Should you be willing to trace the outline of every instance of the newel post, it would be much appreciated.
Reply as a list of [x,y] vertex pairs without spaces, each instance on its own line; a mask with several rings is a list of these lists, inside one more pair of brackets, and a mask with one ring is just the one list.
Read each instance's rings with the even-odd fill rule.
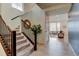
[[34,35],[34,51],[38,50],[37,49],[37,34],[35,30]]
[[12,38],[11,42],[13,43],[11,43],[12,47],[12,56],[16,56],[16,31],[12,31]]

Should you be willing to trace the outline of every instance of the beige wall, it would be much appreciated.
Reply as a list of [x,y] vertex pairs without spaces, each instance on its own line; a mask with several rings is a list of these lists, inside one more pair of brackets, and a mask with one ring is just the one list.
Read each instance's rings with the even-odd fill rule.
[[31,11],[34,4],[35,3],[24,3],[24,11],[27,12]]
[[16,20],[11,20],[12,18],[25,12],[21,11],[20,11],[16,9],[11,6],[11,3],[2,3],[1,6],[1,14],[3,19],[12,30],[14,30],[14,28],[16,28],[19,24],[20,26],[20,18],[14,19]]
[[[45,35],[44,31],[45,33],[45,27],[44,29],[45,25],[45,16],[44,11],[35,4],[30,4],[32,3],[28,4],[24,4],[24,12],[18,10],[14,8],[12,8],[10,3],[5,3],[4,5],[4,2],[1,6],[1,13],[2,17],[7,24],[9,27],[10,25],[10,27],[13,31],[17,26],[21,24],[21,20],[20,22],[21,18],[17,18],[18,19],[12,20],[11,21],[12,18],[18,15],[22,14],[26,12],[31,12],[29,13],[28,13],[22,17],[22,19],[29,19],[31,21],[32,25],[37,24],[41,24],[42,28],[42,32],[39,36],[38,34],[38,40],[41,44],[42,42],[43,44],[45,37],[44,33]],[[33,7],[33,8],[32,9],[32,7]],[[40,40],[40,38],[41,38],[41,39]]]
[[[40,24],[42,27],[42,33],[38,35],[38,43],[45,43],[45,15],[44,11],[37,6],[34,6],[36,7],[32,10],[34,11],[33,13],[34,15],[33,16],[34,22],[33,20],[34,24]],[[37,8],[37,9],[36,10],[36,8]]]
[[21,18],[23,19],[27,19],[31,21],[32,25],[39,24],[41,24],[42,28],[42,32],[39,36],[38,34],[38,42],[40,43],[44,43],[45,41],[44,42],[45,36],[45,15],[44,11],[35,4],[34,5],[31,11]]
[[32,10],[32,6],[35,4],[31,3],[27,3],[25,4],[24,2],[23,7],[23,11],[18,10],[12,7],[11,3],[2,3],[1,6],[1,13],[2,17],[9,27],[13,30],[20,25],[21,25],[21,18],[20,17],[14,20],[11,20],[12,18],[18,15],[19,15],[23,14]]

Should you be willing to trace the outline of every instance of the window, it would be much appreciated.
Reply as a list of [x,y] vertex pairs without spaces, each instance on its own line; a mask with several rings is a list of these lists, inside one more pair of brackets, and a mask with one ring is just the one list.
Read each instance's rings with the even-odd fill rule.
[[50,31],[56,31],[56,23],[50,23]]
[[57,26],[57,31],[60,31],[60,23],[58,21]]
[[12,7],[18,9],[18,10],[23,11],[23,4],[21,3],[12,3]]
[[49,23],[49,30],[52,31],[56,31],[54,32],[59,31],[60,31],[60,23],[58,22],[56,23]]

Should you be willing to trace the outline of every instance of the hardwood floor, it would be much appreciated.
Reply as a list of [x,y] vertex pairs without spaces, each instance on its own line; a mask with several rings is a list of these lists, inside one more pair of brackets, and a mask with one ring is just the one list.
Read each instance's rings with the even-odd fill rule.
[[74,54],[70,46],[68,45],[70,44],[66,44],[66,41],[65,43],[63,39],[59,39],[55,37],[50,37],[48,44],[48,48],[47,46],[48,50],[48,55],[51,56],[74,56]]
[[32,53],[31,56],[75,56],[74,51],[73,53],[71,46],[70,48],[69,44],[66,44],[66,41],[65,43],[63,39],[59,39],[55,37],[50,37],[49,42],[46,43],[46,45],[38,45],[38,50]]

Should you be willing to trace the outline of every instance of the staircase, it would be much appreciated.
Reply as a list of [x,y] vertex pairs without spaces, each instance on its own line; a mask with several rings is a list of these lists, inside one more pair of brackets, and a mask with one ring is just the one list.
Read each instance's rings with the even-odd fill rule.
[[28,37],[25,37],[23,33],[19,32],[18,28],[19,29],[18,27],[16,30],[16,52],[17,54],[15,55],[20,56],[26,56],[30,55],[33,51],[34,49],[33,48],[33,44],[32,46],[31,42],[28,42],[30,41],[26,38]]
[[[34,47],[32,43],[26,38],[28,37],[24,37],[26,36],[21,32],[18,31],[20,30],[16,30],[16,56],[28,56],[34,51]],[[8,44],[11,44],[10,41],[9,36],[10,35],[5,35],[5,37],[8,41],[6,42],[9,42]]]
[[[23,34],[20,30],[20,26],[19,25],[16,29],[15,27],[15,30],[11,30],[9,27],[8,25],[7,27],[7,25],[4,21],[0,15],[0,25],[1,23],[0,27],[2,27],[0,30],[0,32],[1,36],[0,34],[1,39],[2,40],[0,40],[5,52],[6,52],[6,55],[9,56],[16,56],[14,55],[19,56],[27,56],[31,54],[34,50],[34,45],[29,41],[28,37]],[[12,34],[14,33],[12,32],[15,32],[16,36]],[[14,47],[16,46],[16,48]],[[15,40],[15,38],[16,38],[16,39]],[[16,42],[16,45],[15,44]]]

